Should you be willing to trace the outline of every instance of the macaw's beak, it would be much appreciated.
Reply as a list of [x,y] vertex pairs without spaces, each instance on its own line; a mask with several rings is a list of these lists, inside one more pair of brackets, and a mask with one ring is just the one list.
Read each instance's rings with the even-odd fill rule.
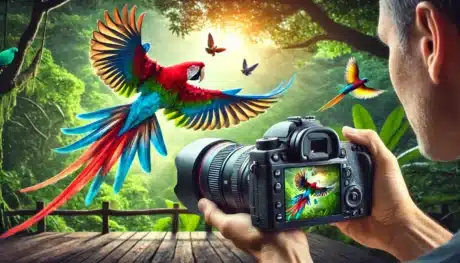
[[205,71],[204,66],[202,69],[201,67],[200,73],[200,77],[199,82],[200,82],[204,79],[205,75]]

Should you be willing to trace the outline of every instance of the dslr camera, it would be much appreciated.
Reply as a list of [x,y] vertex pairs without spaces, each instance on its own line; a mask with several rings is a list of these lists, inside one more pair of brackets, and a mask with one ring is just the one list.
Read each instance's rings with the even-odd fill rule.
[[373,175],[374,171],[372,157],[366,147],[341,141],[334,130],[324,126],[312,116],[308,117],[292,117],[269,128],[261,139],[257,140],[255,145],[242,145],[229,140],[205,138],[193,142],[180,151],[175,160],[177,171],[177,184],[174,190],[178,198],[191,212],[199,214],[197,204],[200,198],[206,198],[216,203],[220,209],[227,213],[247,213],[251,215],[253,225],[264,231],[278,231],[331,223],[369,216],[371,212]]

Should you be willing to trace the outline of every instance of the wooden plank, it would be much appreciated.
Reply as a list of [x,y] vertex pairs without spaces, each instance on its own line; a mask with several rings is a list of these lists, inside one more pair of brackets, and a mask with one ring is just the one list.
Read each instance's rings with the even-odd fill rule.
[[[149,261],[154,254],[160,244],[166,233],[164,232],[149,232],[143,239],[138,242],[119,260],[118,263],[139,262],[143,262],[146,257],[147,257]],[[153,252],[152,254],[144,253],[148,248],[152,248]],[[153,247],[152,244],[155,242],[156,243]]]
[[222,236],[223,235],[219,232],[213,232],[218,239],[243,262],[247,263],[248,262],[255,263],[256,261],[254,257],[250,255],[238,248],[229,240]]
[[77,254],[71,255],[61,260],[63,261],[59,261],[56,263],[61,263],[70,262],[74,263],[78,262],[82,262],[84,261],[95,254],[99,250],[111,242],[119,238],[123,233],[121,232],[113,232],[101,236],[101,239],[96,240],[99,242],[96,242],[95,240],[94,244],[90,244],[87,248],[83,248],[83,251],[78,252]]
[[119,246],[111,253],[101,261],[101,263],[105,263],[116,262],[124,256],[134,245],[148,234],[148,232],[136,232],[134,235],[124,242]]
[[174,251],[176,244],[176,235],[174,235],[170,232],[168,232],[165,236],[162,242],[154,256],[151,262],[154,263],[171,261],[174,255]]
[[0,239],[0,246],[2,246],[2,247],[13,243],[14,242],[23,242],[27,240],[32,240],[36,238],[39,238],[47,236],[55,235],[58,233],[54,232],[45,232],[43,233],[27,233],[21,234],[19,233],[15,235],[5,239]]
[[175,263],[193,263],[194,261],[192,249],[191,242],[190,232],[178,232],[177,235],[177,243],[176,245],[174,257],[172,262]]
[[[47,259],[47,263],[61,263],[67,260],[67,259],[74,258],[83,253],[87,250],[89,250],[99,246],[99,247],[109,242],[109,240],[107,240],[111,237],[108,235],[101,234],[100,232],[96,232],[95,235],[87,239],[82,240],[82,242],[77,246],[73,246],[68,250],[53,257],[48,257]],[[118,236],[122,235],[118,232]]]
[[211,245],[224,263],[232,263],[243,262],[225,246],[214,233],[207,235],[207,239],[208,239]]
[[0,251],[0,256],[8,252],[16,251],[18,249],[26,249],[37,244],[46,240],[50,240],[54,238],[68,234],[68,233],[47,232],[43,233],[18,237],[14,236],[10,238],[1,241],[0,246],[3,248]]
[[89,263],[98,262],[104,258],[109,254],[136,233],[132,232],[125,232],[119,237],[113,240],[109,243],[97,251],[90,257],[83,261],[84,262]]
[[54,238],[48,239],[44,239],[38,240],[34,239],[35,242],[29,244],[23,248],[20,245],[8,248],[5,248],[5,253],[0,257],[7,258],[11,261],[15,261],[20,258],[28,255],[37,251],[44,250],[58,245],[61,243],[71,240],[73,238],[67,237],[71,233],[64,233]]
[[192,244],[192,248],[193,254],[197,263],[213,263],[222,262],[222,261],[207,239],[207,233],[205,232],[192,232],[191,234]]
[[35,253],[31,253],[15,261],[21,263],[33,262],[38,263],[45,262],[49,262],[48,259],[64,253],[76,247],[78,247],[79,243],[83,242],[88,239],[97,235],[97,233],[80,232],[78,233],[71,233],[66,237],[73,238],[68,241],[60,243],[46,249],[37,250]]

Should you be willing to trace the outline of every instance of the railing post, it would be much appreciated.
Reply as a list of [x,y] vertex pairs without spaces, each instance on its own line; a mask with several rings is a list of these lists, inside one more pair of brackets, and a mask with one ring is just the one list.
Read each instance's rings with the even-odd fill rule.
[[102,225],[103,223],[102,229],[102,233],[105,234],[109,233],[109,215],[110,203],[106,201],[105,200],[102,204]]
[[[38,222],[37,227],[37,231],[38,233],[42,233],[46,231],[46,217],[43,218],[43,219]],[[42,201],[36,201],[36,211],[37,213],[42,210],[44,209],[44,202]]]
[[212,233],[212,225],[210,225],[206,223],[205,224],[205,229],[206,233]]
[[172,215],[172,233],[174,234],[178,232],[179,226],[179,212],[178,214],[179,205],[178,203],[174,203],[173,205],[174,211]]

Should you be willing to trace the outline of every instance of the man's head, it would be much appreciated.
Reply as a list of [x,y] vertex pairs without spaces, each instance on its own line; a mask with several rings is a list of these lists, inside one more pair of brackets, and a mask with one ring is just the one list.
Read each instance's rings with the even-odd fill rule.
[[396,92],[407,114],[408,119],[416,134],[423,153],[429,158],[440,161],[451,161],[460,157],[460,1],[456,0],[381,0],[378,32],[381,40],[390,47],[389,67],[391,79]]

